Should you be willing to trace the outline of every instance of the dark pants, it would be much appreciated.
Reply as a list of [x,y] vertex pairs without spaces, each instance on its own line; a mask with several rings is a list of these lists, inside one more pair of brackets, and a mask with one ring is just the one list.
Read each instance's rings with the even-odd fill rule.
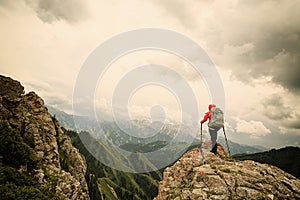
[[209,127],[209,131],[211,138],[212,144],[212,148],[211,152],[214,152],[212,153],[217,154],[217,141],[216,143],[217,139],[217,132],[221,129],[219,128],[213,128]]

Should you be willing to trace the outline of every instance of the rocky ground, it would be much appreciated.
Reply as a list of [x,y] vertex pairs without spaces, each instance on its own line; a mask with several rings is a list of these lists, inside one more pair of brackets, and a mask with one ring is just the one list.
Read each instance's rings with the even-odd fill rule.
[[174,199],[174,200],[189,199],[256,199],[300,199],[300,180],[276,167],[247,160],[245,161],[238,161],[233,159],[226,153],[224,148],[218,144],[218,155],[215,155],[209,151],[211,145],[210,141],[203,144],[203,154],[196,148],[188,152],[178,161],[172,166],[165,169],[163,179],[159,184],[159,193],[155,200]]

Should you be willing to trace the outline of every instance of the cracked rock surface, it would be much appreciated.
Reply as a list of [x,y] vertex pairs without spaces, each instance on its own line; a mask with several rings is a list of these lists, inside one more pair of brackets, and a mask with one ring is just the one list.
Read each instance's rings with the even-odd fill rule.
[[[58,121],[50,115],[46,107],[45,107],[43,99],[39,97],[36,93],[32,92],[25,94],[24,88],[19,82],[8,77],[0,75],[0,121],[7,122],[11,128],[19,131],[22,138],[34,151],[37,158],[37,169],[34,169],[34,174],[32,174],[39,182],[43,186],[55,192],[60,199],[77,199],[88,200],[89,199],[88,187],[85,179],[85,175],[87,168],[86,160],[72,144],[69,136],[65,135],[60,126]],[[68,166],[64,168],[62,165],[62,159],[67,160]],[[25,166],[25,171],[27,170]]]
[[267,164],[261,164],[250,160],[242,161],[235,160],[228,155],[223,147],[218,144],[218,155],[215,155],[209,151],[211,146],[211,142],[207,142],[202,145],[203,154],[196,148],[186,153],[172,166],[165,169],[163,179],[159,184],[159,193],[155,200],[173,199],[177,200],[184,199],[250,199],[300,199],[300,180],[278,168]]

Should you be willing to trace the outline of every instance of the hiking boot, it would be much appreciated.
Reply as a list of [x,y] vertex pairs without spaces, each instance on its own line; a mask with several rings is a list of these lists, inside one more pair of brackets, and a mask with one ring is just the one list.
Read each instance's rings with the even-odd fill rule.
[[216,145],[212,148],[211,152],[215,154],[216,156],[217,154],[217,145]]

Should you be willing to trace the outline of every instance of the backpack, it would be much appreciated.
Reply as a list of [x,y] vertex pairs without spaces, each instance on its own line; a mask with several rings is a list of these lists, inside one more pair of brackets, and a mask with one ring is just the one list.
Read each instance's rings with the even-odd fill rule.
[[208,125],[211,128],[221,128],[224,124],[224,116],[223,112],[220,108],[216,107],[213,107],[210,112],[211,112],[212,117]]

